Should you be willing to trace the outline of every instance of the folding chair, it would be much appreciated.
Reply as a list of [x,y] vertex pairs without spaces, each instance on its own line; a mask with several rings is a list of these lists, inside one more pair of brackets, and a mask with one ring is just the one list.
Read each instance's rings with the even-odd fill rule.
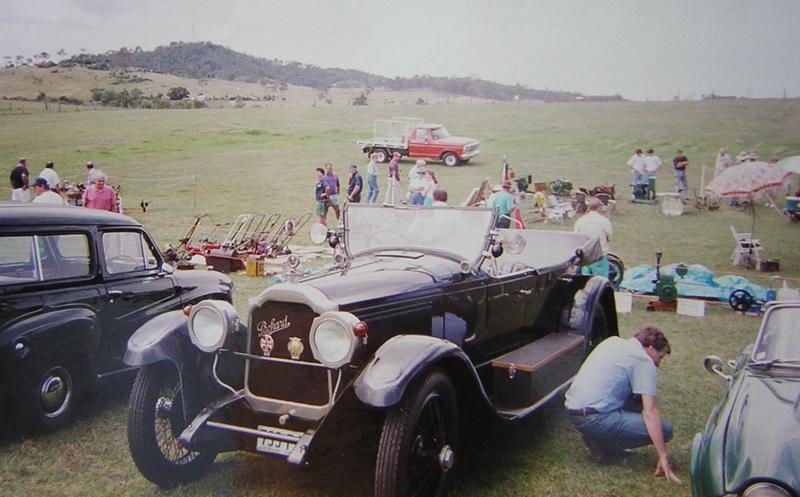
[[748,232],[737,232],[732,224],[730,228],[736,243],[736,246],[732,254],[731,259],[734,265],[748,268],[752,268],[758,266],[760,262],[760,255],[762,248],[761,242],[757,239],[752,239],[752,233]]

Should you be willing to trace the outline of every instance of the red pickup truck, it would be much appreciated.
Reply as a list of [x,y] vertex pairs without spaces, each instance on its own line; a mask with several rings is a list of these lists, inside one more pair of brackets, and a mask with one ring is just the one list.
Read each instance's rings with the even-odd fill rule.
[[465,163],[479,154],[479,141],[474,139],[451,136],[445,126],[438,124],[425,123],[422,119],[414,118],[394,118],[374,121],[373,139],[356,142],[365,154],[377,153],[379,162],[388,162],[393,152],[398,152],[403,156],[436,160],[440,160],[450,167]]

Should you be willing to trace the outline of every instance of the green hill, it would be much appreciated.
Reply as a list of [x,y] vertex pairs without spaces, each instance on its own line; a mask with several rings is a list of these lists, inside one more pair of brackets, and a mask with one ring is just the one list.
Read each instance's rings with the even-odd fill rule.
[[352,69],[324,68],[298,62],[285,62],[278,59],[270,60],[240,53],[225,47],[208,42],[191,43],[173,42],[166,46],[158,47],[151,51],[123,48],[103,54],[82,54],[63,61],[62,64],[78,64],[92,69],[110,70],[134,67],[158,73],[170,74],[186,78],[201,79],[209,78],[254,83],[283,83],[320,89],[337,88],[370,88],[381,87],[391,90],[404,90],[425,89],[479,98],[508,101],[517,99],[567,102],[578,100],[622,100],[621,96],[588,96],[577,93],[530,89],[521,85],[506,85],[475,78],[420,76],[409,78],[389,78]]

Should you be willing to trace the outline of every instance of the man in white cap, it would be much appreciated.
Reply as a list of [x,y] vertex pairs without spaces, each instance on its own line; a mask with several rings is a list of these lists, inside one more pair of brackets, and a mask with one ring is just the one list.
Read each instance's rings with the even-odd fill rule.
[[423,165],[415,165],[416,170],[415,173],[415,177],[410,180],[409,185],[409,203],[412,205],[424,205],[425,195],[429,189],[431,181],[427,174],[427,168]]
[[87,174],[87,186],[95,184],[98,176],[103,175],[102,171],[96,168],[91,160],[86,162]]
[[598,261],[590,265],[581,267],[582,274],[593,275],[599,275],[608,278],[609,274],[609,267],[608,256],[610,239],[613,234],[613,230],[609,219],[599,213],[603,206],[602,201],[595,197],[590,197],[587,202],[588,212],[576,221],[574,228],[575,232],[584,234],[599,240],[603,253],[603,257]]
[[715,177],[720,175],[724,171],[732,165],[732,161],[730,156],[727,152],[725,148],[720,148],[716,160],[714,174]]
[[25,203],[30,200],[29,181],[29,171],[27,168],[27,160],[23,157],[12,171],[9,180],[12,191],[11,200],[12,202]]

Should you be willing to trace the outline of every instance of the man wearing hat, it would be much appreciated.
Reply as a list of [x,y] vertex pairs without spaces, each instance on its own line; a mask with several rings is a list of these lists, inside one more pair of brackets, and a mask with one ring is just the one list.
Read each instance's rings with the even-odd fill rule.
[[385,199],[385,203],[393,205],[397,203],[398,199],[400,183],[400,174],[399,163],[402,155],[398,152],[394,152],[388,166],[388,185]]
[[415,177],[410,180],[409,185],[409,203],[412,205],[424,205],[425,196],[431,186],[431,180],[427,174],[427,168],[423,165],[415,165]]
[[97,181],[97,177],[103,174],[101,170],[95,168],[93,162],[87,160],[86,164],[87,174],[87,185],[93,185]]
[[720,148],[716,160],[715,165],[714,176],[717,177],[718,176],[727,169],[732,166],[732,161],[730,156],[727,152],[725,148]]
[[510,215],[511,211],[515,206],[513,197],[510,192],[511,188],[511,184],[510,181],[504,181],[502,184],[501,190],[495,193],[491,198],[489,206],[497,210],[498,216],[495,227],[505,229],[510,227]]
[[30,200],[29,183],[29,171],[27,168],[27,160],[23,157],[12,171],[9,179],[12,190],[11,201],[14,202],[25,203]]
[[65,205],[63,198],[54,191],[50,190],[49,185],[46,179],[42,177],[39,177],[34,181],[33,188],[36,195],[32,202],[35,203],[57,205]]
[[595,275],[599,275],[608,278],[609,274],[609,264],[608,260],[609,244],[613,231],[610,220],[600,213],[603,206],[602,201],[595,197],[590,197],[587,202],[588,212],[576,221],[574,228],[575,232],[584,234],[599,240],[603,253],[603,257],[596,262],[590,265],[582,267],[582,274]]

